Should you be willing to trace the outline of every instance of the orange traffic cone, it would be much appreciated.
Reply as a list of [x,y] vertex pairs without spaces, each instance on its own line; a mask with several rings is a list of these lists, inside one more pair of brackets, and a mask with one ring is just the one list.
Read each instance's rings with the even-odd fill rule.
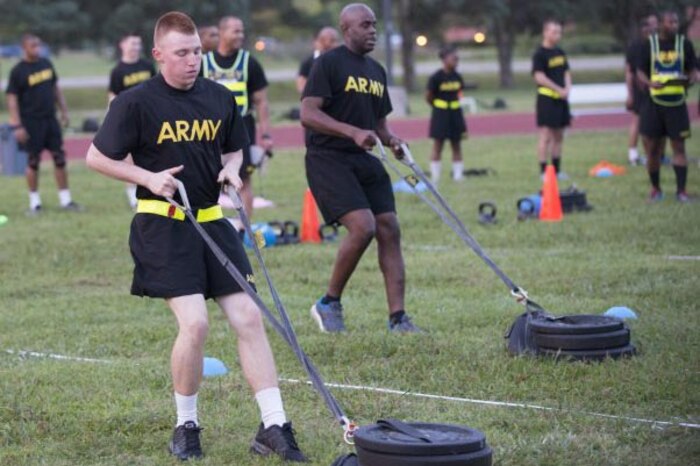
[[302,216],[300,236],[300,241],[310,243],[318,243],[322,242],[319,230],[319,223],[317,207],[315,200],[311,191],[307,188],[304,196],[302,212]]
[[562,209],[557,180],[556,172],[553,165],[548,165],[546,169],[542,197],[542,201],[539,218],[543,221],[561,221],[563,217]]

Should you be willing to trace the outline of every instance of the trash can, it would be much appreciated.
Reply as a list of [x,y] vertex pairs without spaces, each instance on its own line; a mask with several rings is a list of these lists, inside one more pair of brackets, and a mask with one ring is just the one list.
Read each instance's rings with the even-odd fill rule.
[[12,176],[24,176],[27,164],[27,154],[19,149],[14,133],[9,124],[0,125],[0,170],[3,175]]

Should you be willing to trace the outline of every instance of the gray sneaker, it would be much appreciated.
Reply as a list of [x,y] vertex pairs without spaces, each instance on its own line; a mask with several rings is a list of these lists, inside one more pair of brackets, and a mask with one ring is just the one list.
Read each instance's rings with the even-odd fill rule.
[[40,215],[42,211],[42,207],[41,205],[37,205],[36,207],[28,209],[25,213],[26,216],[31,217],[35,217]]
[[71,201],[71,202],[65,205],[61,206],[61,209],[65,211],[77,212],[81,212],[84,210],[83,206],[75,202]]
[[342,313],[343,309],[342,304],[338,301],[334,301],[323,305],[321,297],[310,309],[311,316],[315,319],[318,324],[321,331],[335,333],[346,331]]
[[388,328],[391,333],[401,334],[414,333],[425,333],[425,331],[413,324],[410,317],[406,314],[403,314],[399,320],[395,321],[389,318],[388,324]]

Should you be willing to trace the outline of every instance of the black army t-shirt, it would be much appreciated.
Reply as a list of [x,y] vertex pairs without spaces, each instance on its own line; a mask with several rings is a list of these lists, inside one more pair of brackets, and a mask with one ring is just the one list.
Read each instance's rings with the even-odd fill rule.
[[55,86],[58,78],[52,63],[47,59],[41,58],[34,62],[21,61],[12,68],[9,78],[6,93],[17,95],[20,109],[20,115],[21,119],[30,118],[43,118],[55,116]]
[[[96,148],[108,157],[117,160],[122,160],[131,152],[135,164],[150,171],[157,172],[184,164],[184,170],[176,175],[184,184],[193,208],[204,208],[216,204],[219,196],[218,174],[222,168],[221,155],[239,150],[249,142],[233,96],[226,88],[209,80],[198,78],[191,90],[183,91],[170,87],[160,74],[141,85],[121,93],[111,104],[104,121],[93,142]],[[162,199],[140,185],[136,194],[139,199]]]
[[[386,73],[382,66],[369,56],[355,54],[345,46],[340,46],[318,57],[313,66],[305,87],[302,99],[306,97],[323,97],[322,111],[337,120],[365,130],[375,130],[378,122],[392,111],[386,83]],[[349,139],[324,134],[311,130],[307,139],[307,146],[310,151],[315,149],[334,150],[348,152],[364,152],[364,150]]]
[[109,91],[116,95],[149,79],[155,75],[155,70],[153,64],[143,59],[139,59],[136,63],[127,63],[120,61],[112,70],[110,76]]
[[463,80],[459,73],[455,71],[447,72],[442,69],[436,72],[430,77],[426,88],[432,93],[434,98],[444,100],[449,102],[452,101],[459,100],[459,93],[463,90],[464,86]]
[[532,64],[532,74],[538,71],[544,72],[545,76],[559,86],[564,87],[566,71],[570,69],[567,58],[563,50],[559,47],[547,48],[540,46],[533,55]]

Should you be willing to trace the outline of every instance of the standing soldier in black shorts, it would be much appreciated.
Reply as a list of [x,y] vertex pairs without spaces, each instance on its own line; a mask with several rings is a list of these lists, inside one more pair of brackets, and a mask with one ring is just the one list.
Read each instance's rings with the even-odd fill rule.
[[386,85],[386,73],[379,63],[366,55],[374,49],[376,42],[376,18],[371,9],[362,3],[347,5],[341,12],[340,23],[344,44],[320,56],[313,67],[303,93],[301,109],[301,123],[310,130],[307,140],[306,169],[308,183],[327,223],[341,223],[349,232],[340,245],[326,294],[312,306],[311,313],[323,332],[339,332],[345,330],[340,299],[343,291],[364,252],[373,238],[377,239],[379,262],[384,278],[389,308],[389,329],[394,332],[418,332],[404,310],[405,274],[400,242],[400,232],[390,178],[379,159],[367,153],[379,139],[400,157],[402,141],[387,128],[386,117],[392,109]]
[[202,63],[202,75],[227,87],[234,95],[251,143],[243,148],[243,163],[240,176],[243,181],[241,196],[245,205],[246,212],[250,217],[253,207],[252,174],[255,168],[251,161],[250,144],[256,144],[256,121],[252,114],[253,109],[257,114],[257,121],[261,135],[261,145],[264,151],[270,151],[274,145],[269,130],[269,110],[266,90],[268,83],[262,66],[248,51],[242,48],[245,37],[245,31],[243,23],[238,17],[228,16],[221,19],[219,23],[219,43],[217,49],[203,56]]
[[301,62],[296,81],[296,86],[299,93],[303,93],[304,88],[314,62],[320,55],[338,46],[340,39],[337,30],[332,27],[323,27],[317,34],[314,40],[314,53]]
[[[142,58],[142,41],[141,37],[134,33],[127,33],[120,39],[119,46],[121,54],[120,62],[111,70],[108,94],[108,104],[120,93],[141,83],[148,80],[155,75],[155,69],[152,63]],[[136,186],[132,184],[127,184],[126,193],[129,203],[132,209],[136,208],[137,201],[136,194]],[[126,158],[131,161],[130,157]]]
[[540,129],[539,133],[538,154],[541,175],[543,176],[549,158],[554,166],[557,174],[560,179],[568,178],[561,170],[562,146],[564,129],[569,126],[571,120],[568,97],[572,84],[568,61],[565,52],[558,46],[562,33],[562,26],[560,22],[555,20],[546,20],[543,25],[543,42],[533,55],[532,72],[537,88],[537,98],[536,111],[537,125]]
[[429,79],[426,92],[426,100],[432,108],[429,137],[433,140],[430,169],[433,183],[437,184],[440,178],[441,166],[441,157],[444,141],[449,139],[452,150],[452,177],[456,182],[463,179],[463,166],[461,146],[461,141],[467,130],[464,115],[460,103],[460,99],[464,86],[463,79],[456,70],[459,59],[455,47],[446,47],[440,51],[439,56],[443,64],[443,68],[435,72]]
[[628,160],[631,165],[636,165],[640,163],[640,160],[637,148],[639,136],[639,113],[643,100],[648,97],[641,87],[636,77],[637,61],[640,55],[639,49],[647,45],[649,36],[656,33],[658,26],[658,20],[656,15],[649,15],[641,20],[640,25],[640,37],[629,45],[626,55],[625,72],[625,77],[627,93],[626,109],[631,112],[632,118],[630,125],[628,143]]
[[685,151],[685,139],[690,138],[690,123],[686,101],[687,87],[698,79],[697,63],[692,43],[683,35],[678,33],[679,19],[675,12],[667,11],[662,13],[659,33],[650,36],[646,46],[640,49],[639,66],[637,70],[637,76],[641,84],[649,90],[650,98],[645,100],[640,112],[640,131],[649,149],[647,167],[652,187],[649,197],[649,202],[660,201],[663,197],[660,182],[660,165],[663,154],[665,137],[670,138],[673,155],[672,162],[676,177],[676,197],[679,202],[688,202],[689,198],[686,192],[687,170],[687,159]]
[[[42,150],[46,149],[50,151],[54,162],[54,172],[61,208],[68,211],[79,211],[83,208],[73,201],[69,188],[61,126],[68,126],[69,120],[67,108],[63,94],[58,84],[58,78],[52,63],[47,59],[40,56],[41,40],[35,35],[28,33],[23,35],[21,41],[24,58],[11,69],[6,91],[10,125],[14,130],[14,135],[22,148],[27,152],[28,160],[27,168],[25,172],[29,190],[29,206],[28,215],[35,215],[41,212],[42,204],[38,188],[39,168]],[[61,123],[56,118],[56,105],[60,110]]]
[[[131,292],[135,295],[163,298],[175,315],[179,330],[171,355],[171,366],[177,412],[177,422],[169,448],[173,455],[183,460],[202,456],[197,408],[197,395],[203,371],[203,350],[208,329],[206,298],[214,298],[237,335],[240,365],[260,407],[262,422],[252,445],[253,452],[265,455],[276,453],[286,460],[304,461],[283,408],[273,356],[266,335],[259,309],[230,277],[180,210],[173,207],[163,198],[174,197],[182,202],[176,190],[176,179],[183,182],[197,219],[247,279],[253,283],[252,270],[238,235],[225,219],[217,202],[222,182],[240,189],[239,171],[242,159],[241,149],[247,142],[247,135],[233,97],[226,89],[198,76],[201,63],[201,45],[193,21],[184,13],[170,12],[160,17],[155,26],[153,55],[160,68],[160,74],[139,86],[121,93],[112,103],[106,117],[87,154],[87,166],[105,175],[138,185],[138,208],[131,227],[130,246],[135,265]],[[128,154],[133,154],[133,164],[123,161]]]

